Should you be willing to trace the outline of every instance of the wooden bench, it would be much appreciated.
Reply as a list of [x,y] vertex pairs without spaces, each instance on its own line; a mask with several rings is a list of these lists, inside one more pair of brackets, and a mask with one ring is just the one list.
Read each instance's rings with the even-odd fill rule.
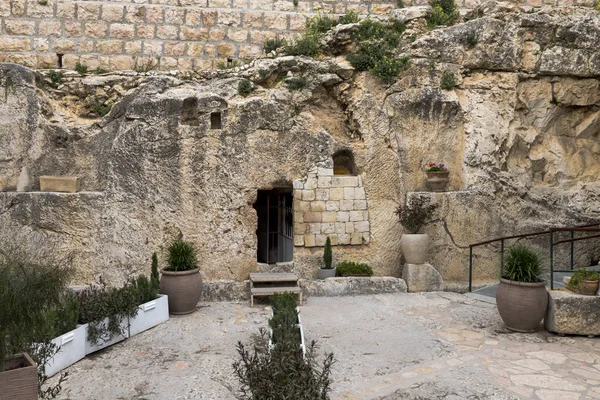
[[250,273],[249,276],[250,281],[251,303],[251,307],[253,307],[254,301],[254,296],[270,296],[277,293],[293,293],[298,294],[298,301],[299,305],[302,305],[302,293],[301,289],[298,285],[298,276],[293,273]]

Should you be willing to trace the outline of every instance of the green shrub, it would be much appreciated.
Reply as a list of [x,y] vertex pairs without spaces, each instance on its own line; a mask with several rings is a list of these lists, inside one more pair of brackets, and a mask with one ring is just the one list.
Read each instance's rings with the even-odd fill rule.
[[320,46],[318,38],[314,36],[305,34],[305,35],[295,39],[290,43],[285,46],[284,50],[287,55],[298,56],[307,56],[312,57],[318,54],[320,49]]
[[410,64],[410,57],[405,57],[393,58],[383,57],[383,58],[376,60],[373,66],[369,70],[372,74],[379,77],[383,83],[389,84],[393,82],[400,73],[408,68]]
[[316,16],[307,19],[306,24],[306,35],[313,36],[317,37],[327,32],[339,23],[338,19],[328,14],[323,14],[319,12]]
[[444,70],[442,73],[441,82],[440,87],[444,90],[452,90],[457,84],[456,79],[454,73],[450,71]]
[[110,72],[110,71],[99,66],[92,72],[95,74],[104,74]]
[[293,77],[286,80],[286,84],[289,90],[292,91],[300,90],[304,89],[307,85],[308,82],[306,77],[302,76],[300,77]]
[[298,313],[296,309],[297,305],[296,300],[296,295],[292,293],[280,293],[269,297],[273,310],[273,316],[269,321],[269,325],[273,332],[273,342],[275,346],[284,341],[289,341],[293,342],[296,350],[300,349],[301,341],[300,333],[297,327],[298,321]]
[[430,0],[430,4],[432,8],[432,12],[427,18],[428,25],[431,29],[441,25],[451,25],[455,23],[458,19],[460,15],[455,0]]
[[325,243],[323,261],[324,259],[324,268],[327,269],[331,269],[332,267],[332,254],[331,241],[329,237],[330,236],[328,236]]
[[158,269],[158,261],[157,254],[154,252],[152,256],[151,275],[152,285],[158,289],[160,280]]
[[136,279],[131,279],[127,284],[131,286],[131,290],[133,290],[137,305],[140,305],[149,302],[158,298],[158,288],[153,282],[152,277],[150,278],[144,275],[139,275]]
[[542,281],[539,277],[542,272],[540,254],[520,244],[510,248],[506,257],[503,268],[502,277],[509,280],[526,283],[533,283]]
[[167,262],[167,266],[164,270],[171,271],[185,271],[192,270],[197,268],[197,258],[196,251],[190,243],[183,240],[176,240],[168,247]]
[[572,276],[568,284],[569,288],[576,290],[579,284],[585,281],[596,281],[600,280],[600,275],[597,271],[591,270],[587,270],[582,268],[575,271]]
[[391,52],[385,48],[385,46],[381,43],[374,43],[374,44],[360,48],[359,52],[355,54],[348,54],[347,59],[354,68],[359,71],[367,71],[374,67],[377,61],[391,54]]
[[84,63],[77,62],[75,66],[75,70],[82,76],[84,76],[88,73],[88,69],[87,65],[83,64]]
[[373,275],[373,270],[368,264],[364,263],[360,263],[349,261],[344,261],[339,263],[336,267],[336,273],[338,276],[359,275],[366,275],[370,276]]
[[238,85],[238,94],[239,94],[245,97],[246,96],[250,94],[253,90],[253,86],[251,82],[250,81],[246,79],[241,79]]
[[338,20],[339,24],[348,24],[355,23],[359,22],[359,17],[357,13],[353,10],[349,10],[345,15],[340,16]]
[[405,8],[405,4],[403,0],[397,0],[397,8]]
[[54,88],[56,88],[63,82],[64,78],[64,72],[62,71],[57,71],[54,70],[50,71],[49,76],[51,81],[50,86]]
[[432,217],[433,213],[438,207],[434,204],[430,204],[428,199],[423,197],[417,197],[408,204],[398,206],[396,213],[403,227],[412,234],[417,234],[423,225]]
[[217,64],[217,68],[221,70],[226,70],[233,69],[241,65],[240,61],[236,59],[231,59],[233,60],[225,62],[221,61],[220,60]]
[[475,30],[470,30],[467,36],[466,43],[468,49],[473,49],[477,44],[479,40],[479,35],[477,31]]
[[103,117],[109,113],[112,108],[113,104],[109,102],[110,103],[104,103],[97,101],[99,102],[95,102],[92,106],[92,111],[96,114],[101,117]]
[[267,54],[279,48],[284,47],[284,49],[288,42],[284,39],[272,38],[274,39],[267,39],[264,43],[264,49]]
[[52,339],[71,331],[75,329],[79,320],[80,306],[74,294],[68,292],[57,307],[47,310],[46,319],[48,325],[47,330],[47,338]]

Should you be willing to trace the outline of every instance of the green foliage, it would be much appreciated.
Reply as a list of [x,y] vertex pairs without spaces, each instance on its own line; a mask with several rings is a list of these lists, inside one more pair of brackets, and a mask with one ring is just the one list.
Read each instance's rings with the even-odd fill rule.
[[523,245],[519,244],[510,248],[506,257],[502,273],[502,277],[509,280],[518,282],[529,283],[541,282],[542,280],[538,277],[542,274],[541,262],[541,258],[539,254]]
[[349,10],[346,14],[339,17],[338,23],[341,24],[348,24],[355,23],[359,22],[359,17],[357,13],[353,10]]
[[167,260],[167,266],[164,270],[171,271],[189,271],[197,268],[197,257],[195,248],[188,242],[180,239],[173,241],[168,249]]
[[49,74],[50,80],[51,80],[50,85],[51,87],[56,88],[64,81],[64,73],[63,71],[59,71],[51,70]]
[[217,64],[217,68],[221,70],[226,70],[233,69],[241,65],[240,61],[236,59],[231,59],[233,60],[225,62],[221,61],[220,60]]
[[585,281],[596,281],[600,280],[600,275],[597,271],[591,270],[587,270],[582,268],[575,271],[572,276],[568,284],[569,288],[570,288],[574,291],[578,289],[579,284]]
[[407,69],[410,65],[410,57],[406,57],[392,58],[385,57],[376,60],[374,64],[369,70],[372,74],[379,77],[381,81],[387,84],[393,83],[398,75],[403,71]]
[[368,46],[361,47],[358,53],[352,54],[347,54],[347,59],[354,68],[359,71],[367,71],[373,68],[377,62],[377,61],[386,57],[391,53],[382,43],[375,43]]
[[145,57],[141,57],[135,56],[134,61],[134,65],[133,70],[139,73],[146,73],[153,70],[157,68],[159,64],[159,58],[152,55]]
[[159,287],[159,282],[160,280],[158,268],[158,261],[157,254],[154,252],[152,256],[151,275],[152,284],[158,289]]
[[301,341],[300,333],[297,327],[298,321],[298,315],[296,299],[296,295],[292,293],[279,293],[269,297],[273,310],[273,316],[269,321],[269,325],[273,332],[273,342],[275,346],[285,341],[290,341],[295,343],[295,349],[300,349]]
[[361,275],[365,275],[372,276],[373,272],[372,268],[366,263],[359,263],[351,261],[341,261],[336,267],[336,273],[338,276]]
[[287,45],[287,41],[284,39],[272,38],[274,39],[267,39],[264,43],[264,49],[267,54],[272,52],[279,48],[284,47]]
[[298,6],[298,0],[293,0],[293,4],[295,8],[296,7]]
[[600,12],[600,0],[597,0],[596,3],[594,10],[595,8],[595,10]]
[[238,94],[239,94],[245,97],[246,96],[250,94],[253,90],[253,85],[250,81],[246,79],[241,79],[238,85]]
[[306,77],[302,76],[298,77],[293,77],[286,80],[286,84],[289,90],[292,91],[300,90],[304,89],[307,85],[308,82]]
[[75,296],[71,293],[67,293],[61,300],[59,305],[48,310],[46,314],[47,331],[46,338],[48,339],[52,339],[71,331],[76,328],[79,318],[80,309],[79,304]]
[[339,20],[328,14],[323,14],[319,12],[316,16],[307,19],[306,24],[306,35],[311,36],[318,37],[323,34],[327,32],[339,23]]
[[136,305],[140,305],[149,302],[158,298],[158,286],[154,284],[153,280],[144,275],[139,275],[136,279],[131,279],[128,283],[131,287],[129,288],[133,291],[135,298]]
[[428,25],[431,29],[441,25],[451,25],[455,23],[458,19],[460,15],[455,0],[430,0],[430,4],[432,8],[432,12],[427,18]]
[[330,236],[328,236],[325,243],[323,261],[324,259],[324,269],[332,269],[332,254],[331,241],[329,237]]
[[413,234],[417,234],[423,225],[429,221],[437,207],[435,204],[430,204],[428,199],[423,197],[418,197],[413,199],[410,203],[398,206],[396,213],[401,223],[406,230]]
[[95,74],[104,74],[110,72],[110,71],[99,66],[92,72]]
[[87,65],[83,64],[84,63],[77,62],[75,66],[75,70],[82,76],[84,76],[88,73],[88,69]]
[[113,104],[109,102],[110,103],[103,103],[98,101],[92,104],[92,111],[96,114],[101,117],[103,117],[109,113],[112,108]]
[[405,4],[403,0],[397,0],[397,8],[405,8]]
[[38,0],[38,4],[44,6],[48,5],[48,0]]
[[450,71],[444,70],[442,74],[440,87],[444,90],[452,90],[457,84],[456,79],[454,73]]
[[305,56],[312,57],[318,54],[320,49],[319,41],[317,37],[311,35],[305,34],[305,35],[295,39],[289,44],[285,45],[284,50],[287,55],[298,56]]
[[468,33],[466,41],[466,45],[468,49],[473,49],[477,44],[479,40],[479,35],[477,31],[476,30],[472,30]]

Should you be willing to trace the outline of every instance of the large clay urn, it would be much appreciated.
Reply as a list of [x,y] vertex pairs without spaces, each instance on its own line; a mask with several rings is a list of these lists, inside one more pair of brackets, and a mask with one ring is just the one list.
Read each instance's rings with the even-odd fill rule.
[[187,314],[194,311],[202,293],[202,279],[198,268],[185,271],[171,271],[161,270],[162,276],[160,282],[160,293],[168,295],[169,312],[172,314]]
[[546,312],[548,304],[548,293],[545,286],[546,282],[527,283],[512,281],[501,278],[496,295],[496,301],[498,310],[503,321],[508,329],[519,332],[534,332],[538,327]]
[[403,233],[401,240],[401,246],[406,263],[413,264],[424,264],[427,260],[430,241],[428,234],[411,234]]

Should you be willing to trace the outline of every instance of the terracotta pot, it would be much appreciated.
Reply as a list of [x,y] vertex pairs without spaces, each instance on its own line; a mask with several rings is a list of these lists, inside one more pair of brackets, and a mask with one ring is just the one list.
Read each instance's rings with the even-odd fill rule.
[[22,353],[8,358],[5,362],[5,371],[0,373],[0,388],[2,388],[0,397],[3,399],[38,400],[38,383],[37,366],[27,353]]
[[519,332],[532,332],[536,331],[546,312],[548,304],[548,293],[545,287],[546,282],[532,283],[527,283],[512,281],[501,278],[496,295],[496,301],[498,310],[503,321],[508,329]]
[[401,247],[405,258],[405,262],[411,264],[424,264],[427,260],[429,246],[430,240],[428,234],[411,234],[403,233],[401,240]]
[[172,314],[187,314],[195,311],[198,302],[202,292],[202,280],[198,269],[177,272],[171,271],[166,271],[161,269],[160,293],[168,295],[169,312]]
[[426,172],[427,176],[427,185],[431,191],[436,192],[441,192],[445,191],[447,184],[448,186],[449,178],[448,179],[449,172],[447,171],[445,172]]
[[324,279],[332,277],[335,277],[336,273],[336,269],[335,268],[327,269],[322,268],[320,269],[319,270],[319,279]]
[[577,287],[576,290],[577,293],[585,295],[595,295],[598,290],[599,286],[599,281],[589,281],[585,280],[587,281],[579,282]]

